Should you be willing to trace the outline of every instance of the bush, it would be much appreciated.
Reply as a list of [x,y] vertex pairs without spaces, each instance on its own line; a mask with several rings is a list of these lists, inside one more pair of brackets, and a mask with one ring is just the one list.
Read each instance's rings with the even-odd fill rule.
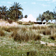
[[28,28],[31,29],[36,29],[34,30],[39,29],[40,29],[40,26],[35,26]]
[[23,25],[31,25],[31,23],[27,22],[23,22]]
[[1,28],[0,30],[0,36],[4,36],[5,34],[3,30]]
[[19,24],[22,24],[22,22],[20,21],[16,22]]
[[55,34],[49,37],[53,40],[56,40],[56,34]]
[[41,29],[46,29],[48,27],[44,26],[41,26]]
[[8,28],[4,27],[2,29],[8,32],[14,31],[15,29],[18,30],[20,28],[18,27],[6,27]]
[[52,28],[55,26],[51,25],[47,27]]
[[51,35],[51,30],[49,29],[47,29],[43,31],[43,34],[46,35]]
[[2,28],[2,29],[8,32],[10,32],[10,29],[5,27]]
[[[40,35],[35,33],[35,32],[29,30],[21,29],[17,31],[15,30],[11,36],[15,39],[13,40],[24,41],[34,40],[37,41],[35,40],[40,40],[41,38],[41,36]],[[25,31],[24,32],[24,30],[25,30]]]
[[28,51],[27,54],[27,56],[37,56],[37,52],[35,51]]
[[13,21],[11,19],[9,20],[10,19],[6,20],[11,24]]
[[41,35],[38,34],[38,36],[37,34],[34,40],[37,41],[35,40],[40,40],[41,39]]

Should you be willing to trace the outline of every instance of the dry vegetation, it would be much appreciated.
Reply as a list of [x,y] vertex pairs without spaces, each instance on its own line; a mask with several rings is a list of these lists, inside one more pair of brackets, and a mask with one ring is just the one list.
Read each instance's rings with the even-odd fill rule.
[[0,30],[0,36],[5,36],[5,34],[3,30],[1,28]]
[[[5,56],[8,54],[6,53],[10,53],[7,55],[10,56],[9,54],[11,54],[11,56],[22,56],[20,53],[25,54],[23,56],[28,56],[26,55],[30,56],[28,55],[37,56],[35,55],[41,56],[40,54],[42,54],[42,56],[46,55],[44,56],[48,56],[47,55],[51,56],[55,55],[56,45],[55,46],[56,41],[55,43],[56,37],[56,28],[52,26],[53,27],[49,26],[45,26],[47,25],[43,26],[37,25],[38,26],[30,25],[26,24],[28,25],[21,25],[19,22],[18,27],[12,26],[11,28],[10,26],[8,27],[4,26],[6,27],[0,27],[0,54]],[[53,50],[54,53],[52,53]]]
[[54,34],[49,37],[53,40],[56,40],[56,34]]
[[[41,39],[41,35],[40,34],[46,35],[50,35],[50,38],[55,39],[55,37],[54,33],[56,33],[56,28],[54,26],[54,29],[52,25],[52,27],[50,26],[41,26],[37,25],[39,26],[35,26],[27,27],[29,26],[25,27],[26,26],[22,27],[18,26],[20,27],[2,27],[2,29],[1,31],[0,29],[0,35],[3,36],[4,34],[4,32],[2,31],[3,30],[9,32],[13,32],[10,37],[13,37],[15,41],[16,40],[17,40],[21,42],[22,41],[23,41],[36,40],[34,41],[39,40]],[[53,32],[53,36],[52,34]]]
[[41,39],[41,38],[40,34],[36,33],[33,31],[28,30],[25,28],[23,28],[19,30],[14,30],[11,36],[13,36],[14,40],[19,40],[20,42],[23,41],[36,40],[34,41],[39,40]]

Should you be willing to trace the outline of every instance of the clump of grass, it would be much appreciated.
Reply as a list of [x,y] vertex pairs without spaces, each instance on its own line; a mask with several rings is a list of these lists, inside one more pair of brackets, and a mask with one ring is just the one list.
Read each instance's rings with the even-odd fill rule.
[[28,53],[27,51],[27,56],[36,56],[37,54],[37,52],[35,51],[29,51]]
[[23,27],[20,29],[23,31],[27,31],[27,28]]
[[30,21],[28,23],[32,24],[31,25],[35,23]]
[[48,27],[44,26],[41,26],[41,29],[46,29]]
[[35,26],[33,26],[32,29],[37,29],[37,27]]
[[55,26],[51,25],[47,27],[52,28]]
[[38,34],[38,36],[37,34],[34,40],[37,41],[35,40],[40,40],[41,39],[41,35]]
[[54,34],[50,36],[50,39],[55,40],[56,40],[56,34]]
[[28,29],[36,29],[34,30],[39,29],[40,29],[40,26],[33,26]]
[[16,30],[20,28],[18,27],[6,27],[8,28],[4,27],[2,29],[8,32],[14,31],[16,28]]
[[1,28],[0,30],[0,36],[5,36],[5,34],[3,30]]
[[2,28],[2,29],[8,32],[10,32],[10,29],[5,27]]
[[51,35],[51,30],[49,29],[47,29],[43,31],[43,34],[46,35]]
[[37,34],[31,30],[32,31],[28,30],[27,30],[23,28],[24,29],[21,29],[17,31],[15,30],[11,36],[15,39],[13,40],[24,41],[34,40],[37,41],[35,40],[40,40],[41,38],[42,37],[38,34]]
[[11,20],[6,20],[11,24],[13,21]]
[[22,22],[20,21],[16,22],[19,24],[22,24]]
[[31,23],[27,22],[23,22],[23,25],[31,25]]

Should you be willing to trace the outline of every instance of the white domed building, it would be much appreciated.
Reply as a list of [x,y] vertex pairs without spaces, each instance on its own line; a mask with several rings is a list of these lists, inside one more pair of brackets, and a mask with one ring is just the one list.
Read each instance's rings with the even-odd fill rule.
[[36,22],[36,20],[32,15],[31,13],[30,16],[29,14],[27,18],[23,18],[18,21],[24,22],[28,22],[31,21],[32,22]]

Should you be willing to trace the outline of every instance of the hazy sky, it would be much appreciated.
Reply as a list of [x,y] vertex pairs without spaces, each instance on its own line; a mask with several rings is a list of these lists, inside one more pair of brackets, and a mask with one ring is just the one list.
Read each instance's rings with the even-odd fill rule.
[[3,5],[8,7],[8,8],[12,5],[13,5],[14,2],[17,2],[21,4],[21,7],[25,10],[21,11],[23,12],[23,15],[27,15],[32,14],[33,16],[33,17],[37,18],[38,15],[43,13],[43,12],[48,10],[53,11],[54,7],[55,9],[56,4],[56,0],[0,0],[0,6],[2,6]]

